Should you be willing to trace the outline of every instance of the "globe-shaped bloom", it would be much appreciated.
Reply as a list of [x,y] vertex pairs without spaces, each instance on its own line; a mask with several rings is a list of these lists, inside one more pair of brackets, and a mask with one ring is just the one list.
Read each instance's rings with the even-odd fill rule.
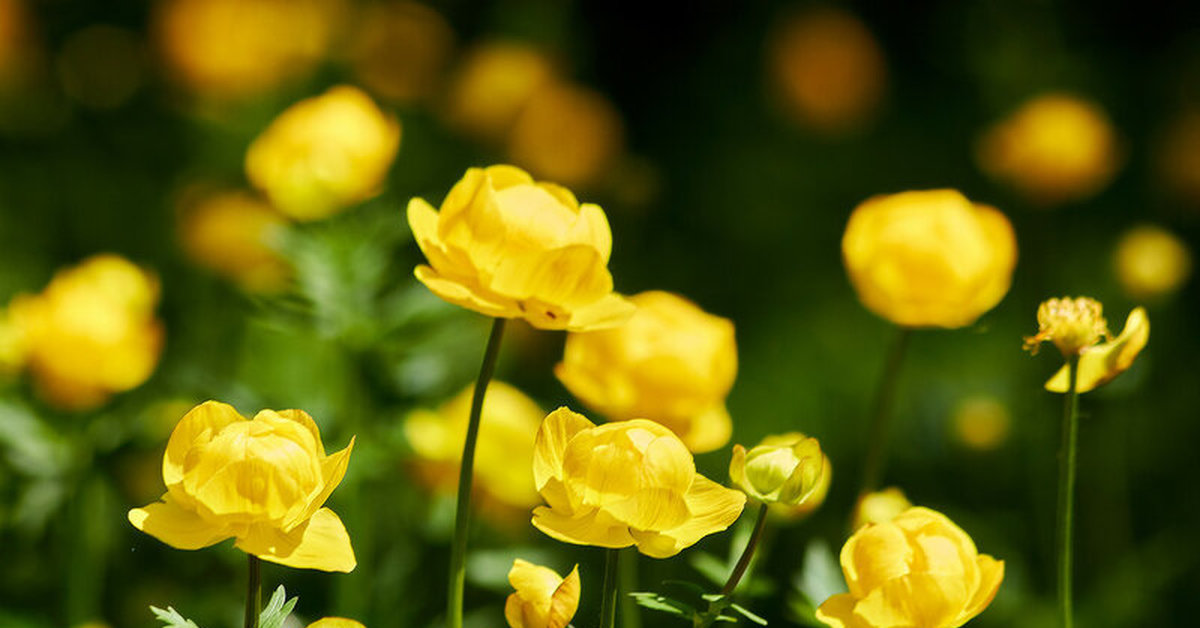
[[729,470],[731,481],[751,498],[759,502],[808,512],[820,505],[827,494],[832,476],[831,463],[822,451],[817,439],[795,432],[770,436],[748,451],[739,444],[734,446]]
[[581,593],[581,584],[577,565],[564,579],[551,569],[516,558],[507,578],[515,590],[506,600],[505,617],[510,628],[563,628],[567,626],[577,611]]

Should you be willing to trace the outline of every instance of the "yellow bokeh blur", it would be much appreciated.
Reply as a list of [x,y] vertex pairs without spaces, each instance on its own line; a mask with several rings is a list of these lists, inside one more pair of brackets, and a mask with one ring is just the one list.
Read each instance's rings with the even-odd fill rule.
[[390,103],[411,104],[425,101],[436,93],[453,49],[455,34],[443,16],[425,4],[403,0],[366,5],[357,17],[353,33],[347,43],[347,53],[357,81],[377,97]]
[[981,451],[987,451],[999,448],[1007,441],[1011,427],[1011,416],[1006,405],[995,397],[983,395],[965,398],[954,407],[952,418],[954,433],[958,441],[968,448]]
[[608,173],[623,150],[624,143],[621,117],[614,105],[603,94],[581,86],[565,83],[557,83],[541,89],[531,98],[518,117],[508,140],[508,157],[516,164],[526,168],[536,176],[571,186],[590,187]]
[[453,75],[442,111],[451,125],[463,132],[496,143],[502,142],[511,130],[521,112],[535,94],[557,76],[556,64],[548,55],[532,45],[513,41],[498,41],[479,43],[467,52]]
[[288,222],[268,204],[248,192],[239,190],[225,190],[216,192],[202,192],[198,198],[185,198],[181,205],[178,229],[183,249],[192,261],[234,281],[247,290],[257,292],[269,292],[283,288],[290,275],[290,268],[278,251]]
[[1175,116],[1168,122],[1157,147],[1156,164],[1160,175],[1169,190],[1179,197],[1188,201],[1194,206],[1200,206],[1200,109],[1189,109]]
[[11,88],[21,83],[33,71],[40,54],[35,21],[26,0],[0,0],[0,90]]
[[1189,279],[1192,268],[1192,255],[1185,242],[1173,233],[1161,227],[1152,225],[1141,225],[1128,230],[1119,238],[1114,255],[1114,265],[1116,276],[1125,293],[1135,300],[1146,300],[1160,298],[1174,293]]
[[899,487],[889,487],[881,490],[864,494],[859,497],[855,506],[851,526],[854,531],[867,524],[883,523],[891,520],[913,506],[904,493]]

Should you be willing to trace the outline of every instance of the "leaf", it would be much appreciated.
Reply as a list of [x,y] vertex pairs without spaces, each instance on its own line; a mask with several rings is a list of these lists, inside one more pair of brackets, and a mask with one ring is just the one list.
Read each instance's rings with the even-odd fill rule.
[[797,591],[804,595],[814,608],[833,595],[846,591],[840,566],[829,545],[824,540],[814,539],[806,547],[801,570],[793,579],[793,585]]
[[688,559],[689,564],[698,572],[712,583],[719,586],[723,585],[731,569],[726,563],[717,557],[710,553],[699,551],[689,554]]
[[697,613],[696,609],[684,602],[663,596],[659,594],[651,592],[638,592],[628,594],[634,598],[638,605],[684,618],[691,618]]
[[735,603],[731,603],[730,608],[742,615],[754,623],[764,626],[768,624],[767,620],[755,614],[739,604]]
[[273,594],[266,607],[260,615],[259,624],[260,628],[280,628],[288,617],[299,599],[294,597],[289,600],[287,599],[285,590],[283,585],[280,585]]
[[165,610],[151,605],[149,608],[156,618],[163,622],[164,626],[168,628],[200,628],[193,622],[185,618],[176,611],[173,607],[169,606]]

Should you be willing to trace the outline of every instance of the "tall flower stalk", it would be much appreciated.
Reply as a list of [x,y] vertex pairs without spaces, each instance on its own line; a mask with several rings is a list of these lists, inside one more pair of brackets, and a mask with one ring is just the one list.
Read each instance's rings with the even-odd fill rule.
[[247,593],[244,616],[244,628],[258,628],[261,608],[261,563],[259,558],[252,554],[248,554]]
[[1078,425],[1078,394],[1077,390],[1078,368],[1078,356],[1072,356],[1067,362],[1069,382],[1068,392],[1065,397],[1062,427],[1062,447],[1059,458],[1058,504],[1057,511],[1057,584],[1059,613],[1062,628],[1073,628],[1072,599],[1072,567],[1074,496],[1076,477],[1076,464]]
[[901,369],[912,332],[910,328],[901,326],[889,352],[883,373],[879,381],[872,407],[872,419],[868,434],[867,454],[864,459],[859,495],[864,495],[879,488],[886,464],[891,418],[894,413],[894,402]]

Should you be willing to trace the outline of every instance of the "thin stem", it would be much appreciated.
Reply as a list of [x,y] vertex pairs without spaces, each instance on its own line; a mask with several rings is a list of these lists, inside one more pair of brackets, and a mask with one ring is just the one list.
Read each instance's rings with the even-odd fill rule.
[[248,566],[247,593],[244,620],[244,628],[258,628],[260,615],[262,606],[261,601],[261,571],[260,559],[252,554],[248,554]]
[[860,496],[878,488],[881,481],[886,463],[890,424],[899,374],[911,333],[911,328],[901,327],[892,345],[886,361],[885,369],[879,383],[874,400],[872,422],[870,427],[867,453],[864,462],[860,490]]
[[461,461],[456,507],[455,527],[450,560],[447,617],[447,625],[451,628],[462,628],[467,540],[469,524],[475,450],[485,392],[495,370],[506,319],[495,318],[487,343],[479,375],[474,388],[466,436]]
[[638,590],[637,581],[637,550],[635,546],[621,550],[627,555],[619,562],[619,589],[618,593],[620,608],[621,622],[622,628],[641,628],[641,619],[638,606],[629,593]]
[[751,562],[765,525],[768,508],[767,503],[762,503],[758,511],[756,523],[751,536],[738,562],[721,591],[722,595],[727,596],[733,593]]
[[615,624],[616,606],[618,583],[618,567],[620,550],[616,548],[611,548],[606,550],[605,570],[601,609],[600,628],[613,628]]
[[1072,563],[1074,500],[1074,489],[1076,481],[1076,465],[1078,426],[1078,394],[1077,390],[1078,356],[1072,356],[1068,358],[1069,386],[1064,402],[1061,451],[1059,457],[1059,477],[1057,514],[1058,532],[1058,555],[1057,576],[1059,609],[1062,628],[1073,628],[1072,599]]

